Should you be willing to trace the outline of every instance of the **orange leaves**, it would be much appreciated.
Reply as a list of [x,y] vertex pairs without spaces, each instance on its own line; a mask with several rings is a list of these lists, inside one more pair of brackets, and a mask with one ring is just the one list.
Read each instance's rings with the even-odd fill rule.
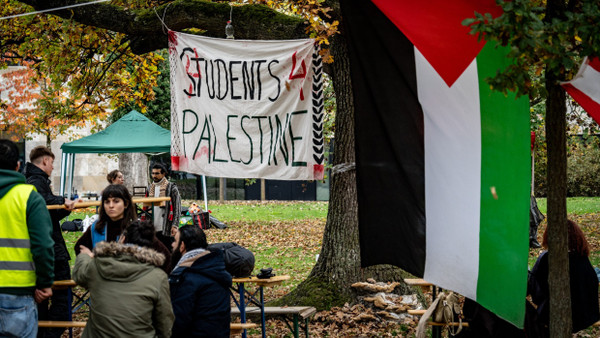
[[[117,107],[132,101],[145,110],[144,100],[149,101],[154,98],[153,88],[156,84],[156,78],[159,73],[157,64],[163,58],[152,53],[141,56],[133,54],[129,47],[129,42],[124,35],[93,27],[83,25],[51,15],[42,15],[38,14],[24,17],[0,21],[0,55],[8,57],[4,60],[0,60],[0,68],[9,62],[21,64],[26,60],[35,60],[29,65],[34,73],[30,77],[36,84],[34,92],[40,96],[34,99],[33,94],[26,94],[12,97],[10,101],[12,106],[8,108],[20,106],[21,100],[37,102],[35,108],[42,116],[37,119],[38,123],[45,121],[47,127],[55,127],[49,121],[53,118],[64,126],[80,125],[91,122],[92,127],[106,118],[109,108]],[[7,0],[0,11],[3,16],[31,11],[29,7],[13,0]],[[128,6],[137,8],[153,1],[140,0],[135,2],[127,1]],[[11,86],[17,89],[15,93],[26,87],[18,84],[13,76]],[[55,129],[52,133],[60,133],[65,130]],[[35,127],[28,132],[39,131]]]
[[[266,0],[259,3],[264,3],[268,6],[284,13],[302,17],[306,19],[309,25],[305,31],[310,37],[315,39],[317,43],[321,46],[321,53],[324,62],[329,63],[333,62],[333,58],[329,53],[327,46],[331,37],[339,32],[339,21],[332,19],[330,13],[334,11],[330,7],[324,6],[324,0],[301,0],[288,2],[283,1]],[[258,3],[259,1],[253,1]]]

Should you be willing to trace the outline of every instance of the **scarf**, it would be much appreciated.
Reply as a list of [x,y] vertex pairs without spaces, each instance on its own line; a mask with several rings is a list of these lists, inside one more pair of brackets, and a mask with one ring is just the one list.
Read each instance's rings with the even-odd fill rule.
[[173,271],[179,267],[179,266],[184,265],[186,261],[191,260],[192,260],[207,251],[206,250],[201,248],[199,248],[187,252],[183,255],[177,264],[173,269]]
[[160,197],[165,197],[166,195],[166,190],[169,183],[166,177],[163,177],[162,181],[152,183],[150,189],[148,196],[149,197],[154,197],[155,195],[155,188],[158,184],[160,187]]

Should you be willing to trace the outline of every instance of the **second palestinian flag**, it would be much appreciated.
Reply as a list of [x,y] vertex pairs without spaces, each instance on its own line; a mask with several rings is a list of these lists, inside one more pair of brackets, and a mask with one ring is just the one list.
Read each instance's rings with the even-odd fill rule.
[[[360,240],[362,265],[393,264],[446,289],[450,289],[470,298],[519,327],[523,326],[527,275],[530,174],[530,144],[528,100],[492,91],[484,80],[508,64],[503,51],[490,44],[470,47],[452,46],[454,52],[464,50],[475,54],[462,66],[449,51],[417,46],[436,46],[435,39],[447,45],[446,32],[432,25],[427,32],[415,34],[408,28],[399,29],[398,8],[386,8],[391,1],[377,1],[377,7],[369,1],[343,1],[342,6],[347,38],[350,44],[352,79],[355,101],[357,171]],[[401,12],[424,27],[427,20],[451,21],[467,31],[459,24],[465,17],[450,18],[434,15],[419,22],[418,14]],[[469,1],[451,3],[453,7],[470,7]],[[434,1],[433,6],[443,7],[446,2]],[[443,55],[448,55],[448,64],[443,63]],[[434,39],[424,44],[420,39]],[[477,9],[462,8],[468,13]]]

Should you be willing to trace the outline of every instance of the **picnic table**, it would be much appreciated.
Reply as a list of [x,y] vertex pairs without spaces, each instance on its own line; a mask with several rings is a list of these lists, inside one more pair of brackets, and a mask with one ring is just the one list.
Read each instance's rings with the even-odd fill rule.
[[[166,201],[170,201],[170,197],[143,197],[139,198],[133,198],[132,200],[136,207],[136,214],[144,214],[152,220],[152,216],[153,206],[164,206]],[[96,207],[96,208],[100,206],[101,201],[89,201],[85,202],[79,202],[75,203],[74,207],[75,209],[91,207]],[[62,205],[47,205],[48,210],[63,209],[67,208],[64,204]],[[146,211],[143,207],[149,207]],[[139,204],[142,204],[141,208]]]
[[[170,201],[170,197],[145,197],[141,198],[133,198],[132,200],[134,204],[142,204],[142,206],[164,206],[166,201]],[[75,203],[74,207],[75,209],[91,207],[100,206],[101,201],[89,201],[85,202],[79,202]],[[60,209],[64,209],[67,207],[64,204],[60,205],[47,205],[48,210]]]
[[[232,280],[233,284],[231,288],[230,293],[240,313],[240,318],[242,323],[246,323],[246,309],[248,305],[253,304],[260,308],[261,316],[261,321],[262,337],[266,337],[265,322],[264,297],[264,287],[272,287],[280,284],[284,281],[289,280],[291,276],[284,275],[280,276],[275,276],[265,279],[260,279],[256,277],[236,278]],[[257,288],[253,292],[247,291],[245,285],[247,284],[254,284]],[[242,338],[246,338],[246,330],[243,331]]]

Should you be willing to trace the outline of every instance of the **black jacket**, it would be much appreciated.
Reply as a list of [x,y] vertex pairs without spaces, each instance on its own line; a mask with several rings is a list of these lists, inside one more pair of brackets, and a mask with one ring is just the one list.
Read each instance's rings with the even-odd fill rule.
[[[588,257],[578,255],[574,253],[569,253],[569,263],[573,332],[573,334],[588,327],[600,319],[598,296],[598,278],[593,267],[589,261]],[[549,306],[548,263],[548,253],[544,252],[539,257],[531,272],[528,283],[528,293],[531,294],[533,303],[537,304],[538,319],[545,331],[549,322]]]
[[[47,205],[64,204],[66,198],[54,195],[50,187],[51,182],[47,174],[37,166],[31,163],[26,163],[25,174],[28,183],[34,185],[37,191],[44,199]],[[70,256],[67,249],[60,227],[60,221],[71,213],[64,209],[59,209],[57,210],[50,210],[50,214],[53,228],[52,235],[54,242],[54,248],[55,260],[70,260]]]
[[230,337],[230,296],[229,289],[232,284],[232,276],[226,271],[222,251],[218,250],[214,252],[206,251],[197,256],[182,263],[172,272],[169,278],[171,298],[174,313],[176,317],[172,332],[172,337]]

